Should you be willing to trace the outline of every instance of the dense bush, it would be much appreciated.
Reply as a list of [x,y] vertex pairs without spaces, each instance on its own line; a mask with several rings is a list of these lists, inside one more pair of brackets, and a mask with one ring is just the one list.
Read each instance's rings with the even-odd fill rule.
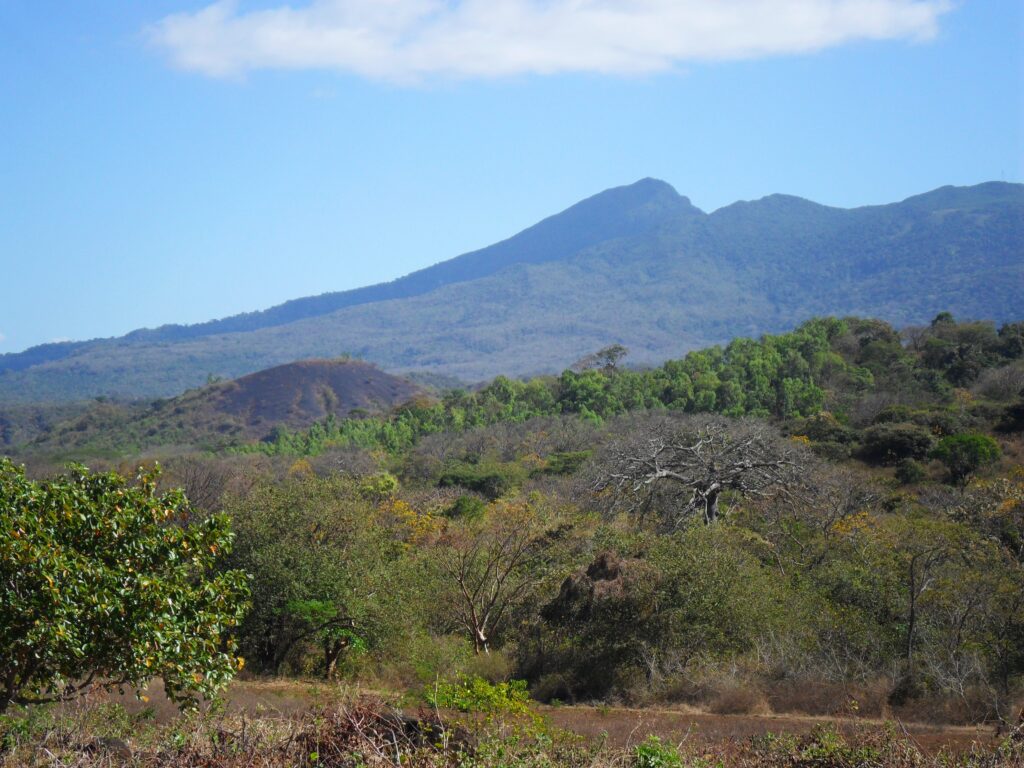
[[895,478],[904,484],[910,484],[917,483],[925,479],[927,475],[925,468],[918,462],[911,458],[907,458],[897,462],[895,473]]
[[0,459],[0,687],[0,715],[9,705],[67,700],[99,687],[138,687],[159,674],[171,698],[185,702],[217,692],[241,667],[230,633],[241,617],[247,592],[245,574],[235,569],[212,574],[216,561],[230,550],[233,537],[225,516],[194,517],[180,491],[158,494],[155,474],[141,473],[132,484],[115,473],[95,474],[77,465],[66,475],[40,482],[31,481],[7,459]]
[[476,496],[468,495],[462,495],[457,498],[453,504],[444,511],[445,515],[452,518],[458,518],[471,520],[480,518],[484,514],[487,505],[482,499]]
[[1001,453],[998,443],[988,435],[973,433],[964,433],[943,438],[934,449],[933,456],[945,464],[949,472],[951,482],[963,487],[970,477],[980,469],[993,463],[999,459]]
[[438,487],[458,487],[479,493],[492,500],[502,497],[519,487],[525,478],[523,470],[518,466],[486,462],[481,464],[456,463],[445,468],[438,479]]
[[912,424],[886,423],[870,427],[863,433],[859,456],[866,461],[877,464],[890,465],[906,459],[921,459],[927,457],[934,442],[930,433],[922,427]]
[[[241,627],[241,644],[256,670],[279,673],[290,663],[295,671],[317,671],[329,677],[364,650],[376,651],[402,637],[402,613],[411,609],[412,601],[402,602],[401,547],[378,517],[369,488],[380,491],[380,479],[362,483],[341,477],[297,476],[280,483],[261,483],[227,505],[237,530],[237,542],[230,563],[253,574],[253,606]],[[303,668],[303,659],[315,658],[313,670]]]

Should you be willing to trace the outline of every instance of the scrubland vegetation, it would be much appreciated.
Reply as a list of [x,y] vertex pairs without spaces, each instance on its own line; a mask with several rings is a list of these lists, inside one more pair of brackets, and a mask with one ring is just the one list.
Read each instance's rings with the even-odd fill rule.
[[[92,682],[140,683],[153,668],[182,693],[208,695],[244,663],[243,675],[317,678],[371,688],[425,709],[412,726],[382,703],[351,698],[293,720],[243,720],[228,712],[153,730],[131,759],[153,765],[353,765],[402,764],[703,766],[1006,765],[1022,759],[1018,725],[1024,672],[1024,324],[960,323],[942,314],[930,326],[898,332],[880,321],[821,319],[781,336],[737,340],[649,370],[628,370],[621,349],[605,349],[558,377],[493,381],[480,389],[420,398],[384,416],[327,420],[301,432],[278,430],[262,442],[229,444],[195,434],[192,451],[165,458],[157,487],[145,468],[137,484],[80,469],[50,480],[62,430],[23,454],[30,472],[3,464],[0,559],[5,583],[3,645],[45,651],[48,664],[6,666],[10,707],[1,729],[12,759],[46,761],[30,744],[46,743],[52,755],[79,747],[85,738],[65,709],[19,711],[16,703],[83,694]],[[726,743],[645,741],[615,746],[579,742],[536,719],[536,701],[557,707],[582,702],[732,714],[790,713],[1000,727],[1003,739],[945,759],[919,747],[899,729],[835,730]],[[128,427],[89,434],[78,446],[132,444],[139,433]],[[162,609],[190,591],[207,596],[192,613]],[[134,457],[99,469],[131,473],[141,459]],[[68,762],[115,760],[108,751],[67,758]],[[161,599],[152,603],[145,581],[159,585]],[[137,722],[109,735],[120,739],[141,727]]]

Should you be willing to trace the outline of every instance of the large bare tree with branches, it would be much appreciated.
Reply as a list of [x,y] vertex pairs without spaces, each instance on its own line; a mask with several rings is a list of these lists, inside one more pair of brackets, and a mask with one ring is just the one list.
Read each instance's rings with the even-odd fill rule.
[[752,421],[660,416],[646,421],[632,434],[607,446],[591,480],[591,490],[607,497],[613,507],[641,517],[655,513],[670,527],[676,527],[694,515],[699,515],[709,525],[721,515],[720,501],[724,493],[734,492],[741,496],[762,497],[774,492],[789,492],[798,485],[807,461],[803,451],[781,439],[764,424]]

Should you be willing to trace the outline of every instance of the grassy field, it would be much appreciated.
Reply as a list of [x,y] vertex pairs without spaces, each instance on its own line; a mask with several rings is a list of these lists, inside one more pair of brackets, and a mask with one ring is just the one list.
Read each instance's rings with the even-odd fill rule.
[[356,688],[290,680],[235,682],[221,700],[203,708],[202,712],[180,715],[156,683],[140,700],[128,694],[103,697],[5,719],[0,764],[7,766],[268,766],[374,766],[395,765],[488,768],[492,766],[549,767],[711,768],[717,766],[847,768],[877,766],[992,768],[1024,765],[1024,730],[998,733],[992,728],[854,718],[763,714],[714,714],[687,709],[637,709],[597,706],[535,707],[524,713],[464,713],[431,711],[415,701]]

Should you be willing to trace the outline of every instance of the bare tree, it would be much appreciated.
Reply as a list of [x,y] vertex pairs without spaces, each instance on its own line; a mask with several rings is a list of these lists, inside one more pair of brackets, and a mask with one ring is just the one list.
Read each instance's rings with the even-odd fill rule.
[[193,508],[205,512],[213,512],[219,509],[226,489],[233,474],[220,460],[189,454],[171,460],[165,467],[165,482],[171,487],[182,487]]
[[612,505],[641,517],[656,507],[666,523],[673,528],[692,515],[701,515],[706,524],[712,524],[720,515],[720,500],[723,493],[731,491],[743,496],[762,497],[773,491],[785,491],[798,484],[806,459],[796,446],[788,445],[761,424],[754,422],[692,419],[684,420],[663,417],[649,422],[636,434],[608,446],[590,487],[594,492],[611,495]]
[[540,580],[538,564],[546,540],[534,512],[525,504],[508,504],[496,514],[472,525],[449,529],[437,542],[438,564],[453,588],[451,607],[453,622],[467,631],[471,635],[476,653],[489,653],[492,638],[512,611]]

